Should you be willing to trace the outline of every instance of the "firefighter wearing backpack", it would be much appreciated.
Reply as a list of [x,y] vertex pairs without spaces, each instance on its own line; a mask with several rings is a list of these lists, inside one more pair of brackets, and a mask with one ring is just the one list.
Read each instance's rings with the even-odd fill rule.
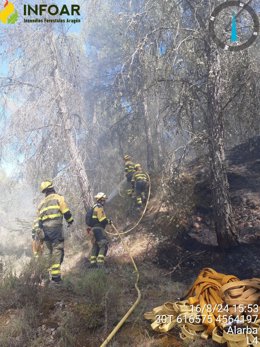
[[135,167],[135,172],[133,175],[132,179],[132,183],[134,187],[136,196],[136,200],[137,208],[140,208],[142,205],[146,200],[146,194],[148,186],[148,178],[147,174],[143,171],[141,166],[140,164],[136,164]]
[[131,161],[131,157],[129,155],[125,155],[124,157],[125,165],[125,175],[128,185],[127,194],[128,196],[132,196],[133,191],[133,187],[131,181],[132,181],[132,177],[135,171],[135,166],[133,162]]
[[92,232],[94,240],[93,241],[91,253],[90,258],[90,267],[93,268],[97,267],[101,268],[104,267],[105,257],[107,253],[108,247],[108,241],[105,232],[105,228],[107,224],[111,224],[111,220],[106,217],[103,207],[107,198],[107,196],[102,192],[100,192],[95,196],[96,202],[92,208],[87,212],[86,219],[86,224],[92,228]]
[[39,226],[43,231],[45,244],[44,253],[50,263],[50,272],[52,283],[60,283],[61,279],[61,264],[63,260],[64,254],[64,240],[62,224],[63,224],[63,217],[64,217],[69,227],[73,222],[73,218],[65,200],[64,197],[56,193],[53,184],[51,180],[47,180],[42,182],[40,188],[41,192],[45,194],[45,197],[40,204],[38,208],[38,214]]

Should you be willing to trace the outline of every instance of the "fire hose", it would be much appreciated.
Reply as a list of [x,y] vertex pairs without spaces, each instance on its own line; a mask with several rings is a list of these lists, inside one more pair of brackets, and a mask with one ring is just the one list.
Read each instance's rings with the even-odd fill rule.
[[148,204],[150,199],[151,187],[151,182],[150,177],[147,172],[146,174],[148,178],[149,187],[148,192],[146,203],[143,211],[140,217],[135,225],[126,231],[120,233],[113,223],[111,225],[115,231],[115,233],[105,232],[113,236],[117,235],[119,237],[122,244],[125,250],[128,254],[130,258],[134,268],[134,272],[136,273],[136,277],[135,288],[137,292],[137,299],[128,311],[123,317],[112,331],[105,340],[100,347],[105,347],[111,340],[116,334],[123,325],[128,318],[130,316],[137,306],[141,299],[141,292],[139,288],[138,287],[139,277],[140,277],[138,269],[133,257],[132,257],[130,249],[124,241],[122,237],[122,235],[124,235],[130,232],[136,228],[140,223],[147,209]]
[[259,304],[260,294],[260,278],[255,278],[241,281],[235,276],[218,273],[214,270],[210,268],[205,268],[200,273],[193,285],[186,296],[186,300],[174,302],[167,302],[163,305],[155,308],[150,312],[145,313],[144,317],[152,322],[151,326],[153,330],[160,332],[167,332],[177,325],[181,328],[180,337],[184,340],[193,340],[200,337],[206,339],[211,336],[212,340],[220,344],[227,343],[228,347],[260,347],[260,308]]
[[111,224],[111,225],[120,239],[125,250],[128,254],[130,258],[134,268],[134,272],[136,273],[136,277],[135,288],[137,292],[137,298],[133,305],[131,307],[127,312],[122,318],[116,326],[111,332],[106,339],[100,346],[101,347],[105,347],[111,340],[116,334],[135,309],[140,301],[141,297],[141,292],[139,288],[138,287],[139,277],[139,272],[136,264],[134,259],[131,254],[131,252],[129,248],[122,238],[121,234],[114,225],[115,224]]
[[[151,180],[149,174],[146,172],[145,172],[148,178],[149,187],[148,190],[147,198],[146,203],[141,215],[135,225],[129,229],[125,231],[121,232],[118,234],[117,235],[123,235],[127,234],[132,231],[139,225],[143,218],[145,214],[146,213],[150,198],[151,190]],[[115,236],[115,234],[110,232],[106,231],[106,233],[111,235]]]

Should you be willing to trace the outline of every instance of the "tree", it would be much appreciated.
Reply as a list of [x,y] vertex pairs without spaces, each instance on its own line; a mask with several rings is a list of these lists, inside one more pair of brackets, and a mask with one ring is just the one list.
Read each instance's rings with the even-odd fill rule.
[[[12,136],[13,146],[17,146],[18,152],[26,165],[27,174],[33,177],[34,182],[48,177],[52,178],[63,173],[66,177],[68,165],[78,180],[83,204],[85,208],[93,202],[92,193],[82,157],[83,150],[80,142],[76,145],[75,128],[75,121],[79,122],[83,119],[84,109],[83,95],[79,93],[82,80],[81,65],[83,53],[78,39],[67,33],[63,26],[42,26],[35,38],[33,27],[28,25],[23,33],[19,33],[19,39],[27,38],[28,42],[31,38],[31,44],[24,45],[18,56],[8,55],[10,69],[8,77],[2,81],[1,91],[4,95],[8,94],[9,99],[13,98],[18,105],[13,113],[7,115],[6,134],[3,138],[3,143],[7,143]],[[19,50],[20,44],[15,31],[8,34],[14,45]],[[82,121],[81,126],[86,125]]]
[[217,236],[218,245],[223,249],[232,247],[238,243],[237,238],[235,225],[229,193],[229,188],[225,158],[224,135],[223,106],[221,102],[224,90],[223,92],[222,76],[220,64],[220,57],[218,52],[212,52],[213,56],[209,55],[208,58],[208,63],[207,98],[207,108],[205,114],[205,120],[207,128],[209,154],[210,158],[210,165],[212,194],[215,228]]

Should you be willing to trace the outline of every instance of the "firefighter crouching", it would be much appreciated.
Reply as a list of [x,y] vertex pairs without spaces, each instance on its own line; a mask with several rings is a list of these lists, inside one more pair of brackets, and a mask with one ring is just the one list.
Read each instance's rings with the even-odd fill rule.
[[50,269],[51,280],[55,283],[60,283],[61,279],[61,264],[63,260],[64,255],[64,251],[63,220],[63,216],[69,225],[73,224],[73,219],[70,211],[65,201],[64,197],[56,193],[53,185],[52,181],[48,180],[43,182],[42,181],[40,188],[41,192],[45,194],[45,197],[39,205],[38,210],[39,227],[43,230],[44,234],[45,247],[44,248],[44,255],[48,257]]
[[43,231],[39,228],[39,222],[37,218],[36,220],[34,220],[32,231],[32,251],[35,258],[37,258],[42,255],[44,247],[43,243],[44,241],[44,235]]
[[132,179],[132,183],[134,187],[136,196],[136,200],[137,208],[141,208],[143,203],[147,202],[146,201],[146,197],[148,186],[148,178],[147,174],[143,171],[141,166],[140,164],[136,164],[135,167],[135,172],[133,175]]
[[125,165],[125,176],[127,181],[128,187],[127,191],[127,195],[130,196],[132,195],[133,189],[131,181],[132,181],[132,177],[135,171],[135,166],[133,162],[131,161],[131,157],[129,155],[125,155],[124,157]]
[[[105,258],[108,248],[108,240],[105,233],[105,228],[107,224],[111,224],[111,220],[106,217],[103,207],[107,198],[107,196],[102,192],[100,192],[95,196],[96,202],[92,208],[87,214],[86,219],[86,225],[93,227],[91,232],[93,236],[91,253],[90,258],[90,268],[104,268]],[[92,217],[87,216],[91,210]]]

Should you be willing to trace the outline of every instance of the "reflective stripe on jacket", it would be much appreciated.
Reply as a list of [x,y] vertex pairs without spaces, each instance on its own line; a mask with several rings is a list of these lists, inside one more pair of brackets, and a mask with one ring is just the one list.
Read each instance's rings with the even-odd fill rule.
[[55,225],[60,225],[62,224],[63,214],[67,222],[69,222],[73,221],[70,211],[65,201],[64,197],[58,194],[54,193],[45,197],[45,198],[40,204],[38,208],[38,211],[39,225],[44,225],[45,222],[53,221]]
[[146,181],[148,180],[147,175],[145,172],[141,171],[136,171],[133,176],[132,178],[132,182],[141,181]]
[[135,170],[134,163],[130,161],[126,161],[125,164],[125,173],[133,173]]
[[99,226],[103,228],[108,224],[108,220],[105,214],[104,209],[102,205],[98,203],[93,206],[93,213],[92,218],[94,222],[94,227],[98,227]]

